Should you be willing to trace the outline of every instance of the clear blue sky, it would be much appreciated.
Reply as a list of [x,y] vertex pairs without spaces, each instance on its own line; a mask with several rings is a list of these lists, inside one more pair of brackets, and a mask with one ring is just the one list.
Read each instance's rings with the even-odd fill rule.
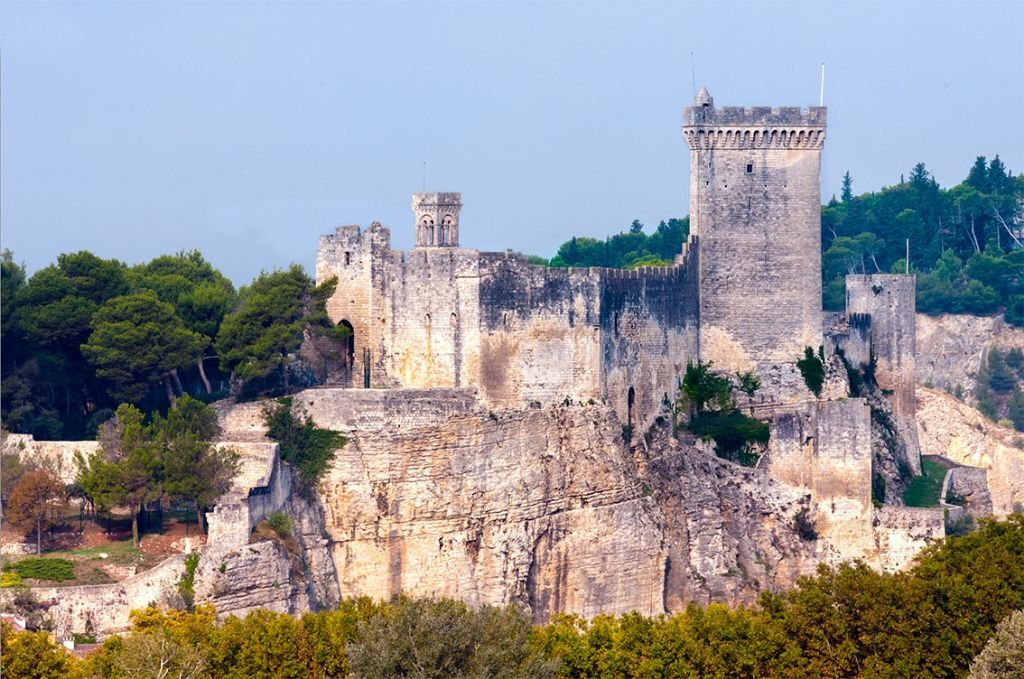
[[462,245],[488,250],[514,249],[549,256],[570,235],[611,235],[638,218],[651,228],[661,219],[688,213],[689,152],[680,135],[680,112],[692,97],[689,52],[694,51],[698,86],[706,84],[718,105],[814,105],[818,98],[819,63],[826,62],[825,99],[830,118],[822,176],[823,199],[838,191],[841,174],[850,170],[856,191],[876,190],[923,160],[943,186],[961,181],[976,156],[999,154],[1015,174],[1024,169],[1024,1],[1001,2],[585,3],[415,3],[1,2],[0,7],[0,240],[33,270],[55,260],[58,252],[85,249],[133,263],[167,252],[198,248],[237,283],[296,260],[311,270],[318,236],[339,224],[381,222],[391,227],[395,246],[411,246],[410,194],[421,188],[422,161],[427,160],[427,189],[463,192]]

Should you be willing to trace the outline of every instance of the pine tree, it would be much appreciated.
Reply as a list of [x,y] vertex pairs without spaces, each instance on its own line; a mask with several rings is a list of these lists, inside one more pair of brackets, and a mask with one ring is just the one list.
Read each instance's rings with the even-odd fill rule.
[[843,203],[848,203],[853,199],[852,184],[852,177],[848,171],[842,176],[842,182],[841,199]]
[[987,164],[985,156],[978,156],[974,164],[970,170],[965,183],[982,193],[990,193],[990,187]]

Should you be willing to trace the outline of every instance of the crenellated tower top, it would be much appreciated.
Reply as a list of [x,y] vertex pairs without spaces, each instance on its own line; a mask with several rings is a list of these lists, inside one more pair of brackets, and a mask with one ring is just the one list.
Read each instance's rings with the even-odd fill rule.
[[456,192],[413,193],[412,208],[415,216],[416,240],[416,247],[459,247],[459,217],[461,209],[461,194]]
[[758,148],[821,149],[824,142],[827,112],[826,107],[810,107],[803,109],[799,107],[726,107],[715,109],[713,99],[703,87],[694,102],[694,106],[685,108],[683,115],[683,135],[691,149],[731,148],[736,149]]

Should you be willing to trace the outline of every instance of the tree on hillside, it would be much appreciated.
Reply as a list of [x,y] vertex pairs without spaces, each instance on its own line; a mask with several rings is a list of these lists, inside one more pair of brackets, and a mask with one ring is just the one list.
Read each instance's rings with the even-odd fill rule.
[[848,203],[853,200],[852,181],[852,177],[848,171],[846,171],[842,178],[841,198],[843,203]]
[[132,516],[133,545],[138,546],[138,516],[143,506],[159,498],[164,491],[164,460],[159,442],[154,439],[152,427],[145,425],[143,413],[132,405],[124,404],[118,407],[114,418],[101,426],[98,435],[100,450],[87,461],[81,461],[77,482],[83,492],[95,505],[109,509],[119,506],[127,508]]
[[275,371],[279,372],[284,391],[290,390],[288,368],[291,354],[300,348],[305,331],[323,333],[343,340],[344,326],[333,326],[326,313],[325,303],[333,292],[337,282],[334,277],[317,287],[300,266],[294,264],[289,270],[263,273],[247,288],[242,291],[238,308],[224,319],[215,342],[221,361],[238,379],[247,380],[264,377]]
[[1012,613],[997,625],[995,634],[988,642],[982,651],[971,664],[969,679],[1008,679],[1024,677],[1024,610],[1019,610]]
[[39,468],[30,471],[21,476],[11,493],[5,518],[12,524],[27,531],[34,529],[36,534],[37,555],[41,553],[41,531],[61,523],[67,508],[67,497],[65,488],[55,473],[47,469]]
[[96,311],[92,319],[92,333],[81,347],[83,353],[96,370],[97,375],[110,381],[109,393],[116,399],[137,403],[144,399],[153,383],[163,380],[170,402],[183,391],[177,369],[196,363],[207,341],[200,335],[188,329],[176,315],[172,306],[159,300],[152,291],[144,291],[111,299]]
[[159,438],[163,449],[165,483],[164,490],[168,495],[186,500],[194,505],[200,518],[199,525],[202,530],[201,513],[209,509],[219,497],[229,490],[238,470],[239,456],[233,449],[217,447],[212,441],[220,432],[216,414],[209,406],[186,395],[179,399],[170,410],[166,418],[157,418],[152,425]]
[[133,268],[129,273],[134,291],[151,290],[163,301],[171,304],[188,329],[201,335],[206,339],[203,354],[197,362],[198,372],[207,393],[212,393],[212,388],[203,363],[225,315],[229,312],[235,297],[234,288],[230,281],[202,257],[198,251],[192,251],[158,257],[148,263]]
[[14,431],[34,434],[38,438],[74,438],[82,435],[94,422],[93,416],[106,405],[105,389],[81,354],[80,346],[88,337],[92,313],[107,299],[128,292],[124,265],[114,260],[105,260],[85,251],[58,256],[58,263],[41,269],[25,282],[19,282],[23,275],[9,259],[4,265],[3,351],[2,356],[3,390],[2,407],[5,424]]

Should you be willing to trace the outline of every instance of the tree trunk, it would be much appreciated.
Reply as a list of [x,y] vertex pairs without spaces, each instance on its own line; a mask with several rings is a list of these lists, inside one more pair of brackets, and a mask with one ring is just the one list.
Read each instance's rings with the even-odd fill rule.
[[184,395],[184,389],[177,369],[175,368],[170,371],[171,376],[178,395]]
[[139,540],[138,536],[139,532],[138,519],[139,511],[141,511],[141,507],[138,511],[133,510],[132,515],[132,528],[133,546],[137,548],[139,547]]
[[41,519],[37,519],[37,556],[41,555]]
[[176,402],[175,394],[171,384],[170,378],[167,374],[164,377],[164,383],[167,397],[172,407]]
[[281,365],[281,372],[283,389],[286,394],[289,393],[289,383],[287,367],[283,359]]
[[205,372],[202,356],[198,362],[198,366],[199,374],[204,385],[207,394],[211,394],[212,390],[211,385]]

